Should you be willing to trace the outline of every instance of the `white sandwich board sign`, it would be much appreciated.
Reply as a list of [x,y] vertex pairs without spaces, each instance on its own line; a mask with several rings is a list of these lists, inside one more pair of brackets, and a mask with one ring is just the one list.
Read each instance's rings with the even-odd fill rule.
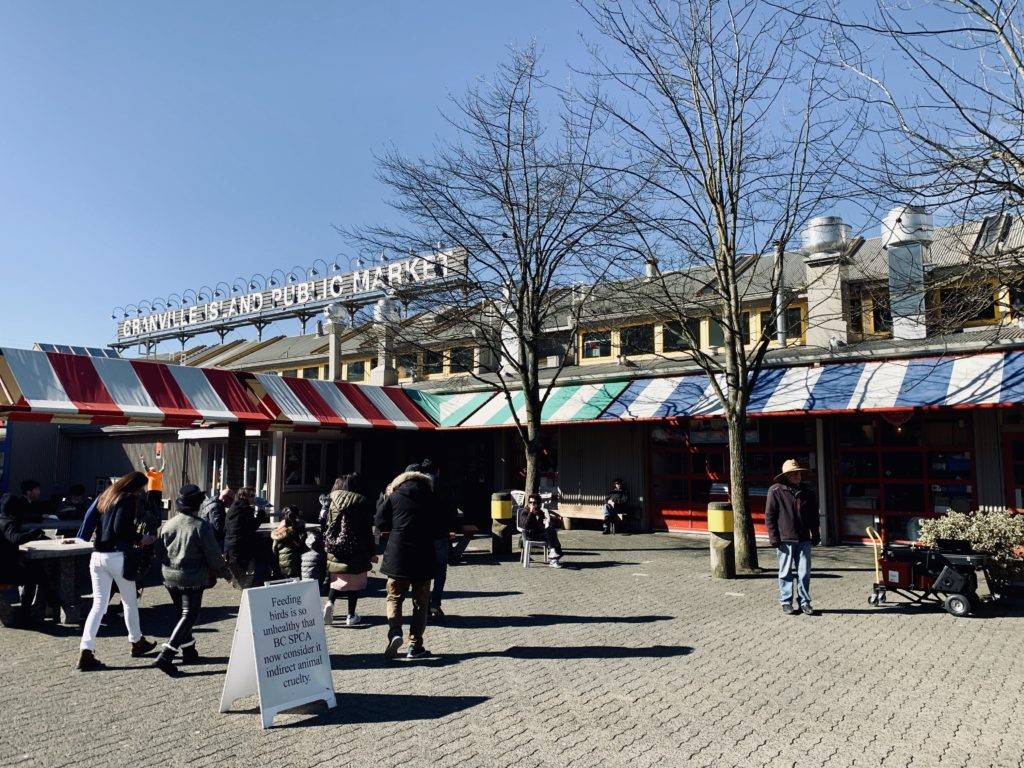
[[321,596],[314,580],[289,580],[243,591],[220,706],[220,712],[226,712],[237,699],[258,693],[263,729],[272,726],[274,714],[306,703],[322,700],[330,707],[336,706],[330,660],[319,602]]

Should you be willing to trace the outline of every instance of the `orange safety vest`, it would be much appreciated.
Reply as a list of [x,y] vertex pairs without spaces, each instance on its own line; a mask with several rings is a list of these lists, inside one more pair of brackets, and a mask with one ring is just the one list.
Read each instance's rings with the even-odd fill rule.
[[147,491],[158,491],[162,492],[163,486],[163,473],[156,470],[149,470],[145,473],[148,479],[148,484]]

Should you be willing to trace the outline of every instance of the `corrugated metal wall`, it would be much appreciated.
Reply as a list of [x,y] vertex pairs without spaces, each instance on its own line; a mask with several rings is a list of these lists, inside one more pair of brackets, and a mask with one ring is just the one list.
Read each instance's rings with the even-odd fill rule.
[[140,453],[149,461],[153,461],[157,442],[163,442],[163,456],[166,462],[164,480],[164,499],[173,499],[182,485],[184,454],[184,443],[168,440],[169,435],[155,436],[151,434],[136,435],[127,433],[79,436],[66,436],[70,458],[69,483],[79,482],[85,485],[90,494],[94,493],[98,481],[108,477],[123,475],[138,468]]
[[51,495],[63,495],[66,491],[65,480],[60,469],[63,463],[58,460],[58,447],[59,429],[56,424],[10,421],[8,425],[10,448],[9,488],[13,491],[17,492],[22,481],[29,479],[35,480],[41,484],[44,499],[49,499]]
[[646,505],[646,459],[645,426],[640,424],[560,426],[558,450],[560,498],[559,507],[564,516],[573,517],[573,511],[584,517],[602,517],[603,504],[612,480],[617,477],[623,479],[634,502],[640,509],[642,527],[646,528],[648,524]]

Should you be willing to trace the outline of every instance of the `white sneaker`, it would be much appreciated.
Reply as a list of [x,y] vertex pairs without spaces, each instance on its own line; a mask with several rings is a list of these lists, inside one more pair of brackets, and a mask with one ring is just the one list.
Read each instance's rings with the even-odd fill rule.
[[345,622],[346,626],[352,626],[360,624],[362,620],[358,614],[353,614],[346,617]]
[[323,611],[323,619],[325,627],[333,623],[334,611],[333,606],[330,602],[326,602],[324,606]]
[[553,559],[549,561],[549,567],[562,569],[563,567],[559,559]]

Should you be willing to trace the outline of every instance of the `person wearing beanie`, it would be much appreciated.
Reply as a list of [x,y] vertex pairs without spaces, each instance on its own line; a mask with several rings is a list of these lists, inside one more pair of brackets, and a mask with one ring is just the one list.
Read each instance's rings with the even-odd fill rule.
[[201,608],[204,589],[214,585],[218,575],[230,581],[230,574],[211,525],[196,515],[206,496],[196,485],[189,484],[182,487],[175,503],[177,514],[170,518],[161,528],[156,546],[161,563],[164,582],[178,615],[178,619],[170,637],[154,663],[155,667],[172,676],[179,674],[172,662],[180,651],[183,664],[195,663],[199,658],[192,632]]

